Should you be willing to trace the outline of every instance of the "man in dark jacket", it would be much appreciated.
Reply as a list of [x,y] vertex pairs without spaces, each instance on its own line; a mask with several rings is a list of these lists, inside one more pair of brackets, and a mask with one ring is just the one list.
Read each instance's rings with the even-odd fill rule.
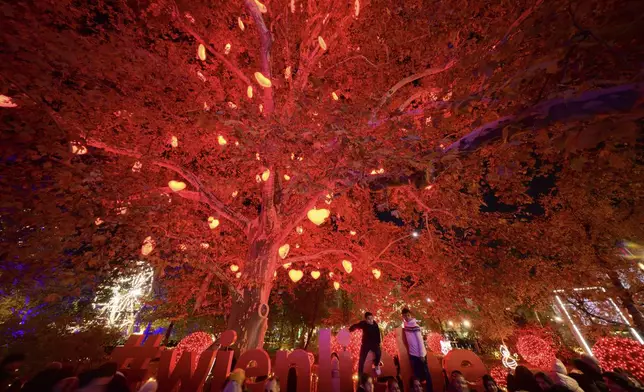
[[372,313],[366,312],[362,321],[351,326],[348,331],[352,332],[358,329],[362,329],[362,339],[359,359],[358,372],[360,377],[362,375],[365,361],[367,356],[370,351],[374,353],[375,358],[374,359],[375,371],[377,375],[381,374],[380,366],[381,354],[381,334],[378,325],[375,321]]

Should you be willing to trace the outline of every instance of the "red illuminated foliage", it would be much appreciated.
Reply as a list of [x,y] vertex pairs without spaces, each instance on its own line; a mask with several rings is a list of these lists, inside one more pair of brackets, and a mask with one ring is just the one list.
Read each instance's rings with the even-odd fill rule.
[[637,342],[631,339],[611,337],[606,337],[598,340],[593,347],[592,351],[605,371],[613,371],[617,368],[627,370],[640,379],[644,379],[644,347]]
[[[641,41],[631,15],[642,15],[642,2],[605,1],[577,7],[566,2],[523,1],[507,3],[452,1],[359,2],[360,6],[337,0],[313,2],[274,0],[263,14],[254,1],[228,2],[158,0],[87,2],[67,1],[3,2],[0,32],[0,91],[18,106],[0,108],[3,126],[0,154],[3,158],[2,259],[14,263],[1,274],[3,289],[13,287],[40,299],[57,292],[74,298],[107,276],[127,272],[130,259],[143,258],[156,268],[157,305],[176,318],[195,315],[227,316],[228,327],[236,329],[242,348],[262,346],[266,327],[266,309],[272,291],[310,283],[313,269],[331,289],[336,281],[359,305],[390,312],[393,300],[417,304],[431,316],[449,317],[466,310],[476,314],[490,337],[508,336],[512,310],[521,305],[538,307],[548,304],[552,289],[597,282],[611,286],[641,329],[644,324],[632,294],[613,272],[633,265],[610,254],[617,240],[642,238],[642,147],[640,142],[642,104]],[[307,219],[308,210],[328,208],[331,216],[319,227]],[[292,284],[284,265],[304,272],[302,280]],[[155,247],[144,257],[140,250],[149,236]],[[289,243],[289,254],[282,260],[277,250]],[[342,267],[343,258],[352,262],[351,274]],[[220,220],[212,229],[209,218]]]

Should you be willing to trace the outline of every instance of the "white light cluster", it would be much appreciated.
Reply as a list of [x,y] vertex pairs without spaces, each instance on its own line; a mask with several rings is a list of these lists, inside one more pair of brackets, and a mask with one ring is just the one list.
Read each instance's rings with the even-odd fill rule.
[[154,274],[153,269],[145,263],[139,261],[137,264],[139,271],[132,275],[122,277],[116,280],[112,286],[103,287],[102,289],[109,292],[109,301],[102,303],[95,302],[93,306],[99,310],[100,317],[104,319],[107,325],[122,330],[129,330],[134,323],[141,306],[141,299],[151,293]]

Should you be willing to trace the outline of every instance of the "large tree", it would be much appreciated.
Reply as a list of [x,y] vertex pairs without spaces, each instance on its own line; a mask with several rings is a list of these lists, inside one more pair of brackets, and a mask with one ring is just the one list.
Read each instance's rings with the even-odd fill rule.
[[[304,274],[303,285],[314,270],[364,303],[390,310],[394,296],[433,304],[436,313],[478,309],[493,320],[506,309],[542,298],[556,286],[558,275],[572,276],[574,255],[565,231],[552,225],[551,189],[577,186],[559,175],[547,186],[533,185],[541,177],[579,163],[570,159],[569,147],[580,141],[581,157],[600,147],[607,157],[619,155],[631,165],[642,165],[637,151],[642,109],[641,37],[637,35],[644,4],[612,1],[573,2],[361,1],[244,0],[239,2],[118,0],[91,2],[67,0],[50,3],[39,1],[2,3],[0,70],[3,99],[2,155],[8,164],[1,180],[10,197],[3,197],[4,223],[11,230],[3,235],[6,260],[19,260],[24,287],[45,265],[61,291],[113,270],[142,251],[166,285],[166,301],[193,312],[207,311],[228,314],[228,326],[239,332],[241,348],[262,346],[266,325],[265,312],[272,289]],[[330,216],[318,227],[306,218],[314,209],[330,209]],[[584,165],[589,174],[624,169],[618,165]],[[289,243],[289,254],[283,261],[278,251]],[[591,136],[581,131],[602,120]],[[352,262],[352,272],[343,267],[342,259]],[[568,204],[565,208],[593,208]]]

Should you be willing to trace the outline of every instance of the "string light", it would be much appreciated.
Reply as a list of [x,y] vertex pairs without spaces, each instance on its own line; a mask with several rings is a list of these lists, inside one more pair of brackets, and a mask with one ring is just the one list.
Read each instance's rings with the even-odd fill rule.
[[199,331],[200,332],[195,332],[183,338],[175,348],[175,352],[177,352],[176,361],[178,362],[181,356],[185,352],[190,352],[195,354],[194,361],[195,364],[198,363],[199,357],[206,349],[212,345],[215,341],[214,336],[208,333]]
[[505,368],[508,368],[513,370],[517,367],[517,363],[515,359],[512,357],[510,352],[506,345],[501,345],[500,348],[500,352],[502,356],[502,363]]
[[634,374],[638,379],[644,379],[644,347],[633,340],[625,338],[611,337],[605,337],[599,339],[592,348],[603,369],[607,371],[612,371],[616,368],[622,368],[627,370]]
[[508,370],[502,366],[494,366],[490,371],[490,375],[495,381],[498,385],[503,387],[507,387],[507,380]]
[[555,358],[555,352],[551,345],[549,344],[543,339],[535,335],[524,335],[519,337],[516,345],[518,352],[521,356],[524,359],[532,365],[544,370],[549,369]]
[[122,330],[129,329],[133,324],[141,304],[141,299],[149,294],[152,288],[154,274],[154,270],[145,263],[140,261],[136,263],[137,273],[131,275],[118,278],[112,286],[101,287],[99,291],[105,293],[110,293],[109,300],[104,303],[93,302],[93,307],[99,309],[99,318],[103,319],[107,325]]
[[431,352],[437,353],[441,352],[441,341],[443,340],[443,336],[441,334],[434,332],[430,332],[427,336],[426,340],[427,346]]

